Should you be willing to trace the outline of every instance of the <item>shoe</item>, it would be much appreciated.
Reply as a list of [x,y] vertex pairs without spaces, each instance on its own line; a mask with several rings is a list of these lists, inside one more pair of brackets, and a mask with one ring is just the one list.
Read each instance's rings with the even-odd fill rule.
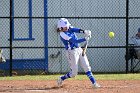
[[94,83],[93,86],[93,88],[100,88],[101,87],[98,83]]
[[58,87],[61,87],[62,85],[63,80],[62,80],[60,76],[57,81]]

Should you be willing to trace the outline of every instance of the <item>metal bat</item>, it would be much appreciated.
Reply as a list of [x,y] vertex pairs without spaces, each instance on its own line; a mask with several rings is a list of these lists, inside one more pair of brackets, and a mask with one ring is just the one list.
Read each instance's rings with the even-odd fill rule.
[[88,44],[88,40],[87,40],[83,48],[82,55],[83,57],[86,53],[86,52]]

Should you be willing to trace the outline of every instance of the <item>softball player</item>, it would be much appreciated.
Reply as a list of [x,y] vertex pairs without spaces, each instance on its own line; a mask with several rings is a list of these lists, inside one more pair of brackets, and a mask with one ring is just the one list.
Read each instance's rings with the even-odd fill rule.
[[[140,46],[140,28],[138,28],[138,31],[136,35],[130,38],[130,44],[134,44],[136,46]],[[139,48],[135,48],[136,54],[138,59],[140,60],[140,48],[138,47]]]
[[[92,83],[94,88],[97,88],[101,86],[97,83],[96,82],[95,77],[94,79],[93,75],[91,71],[91,68],[89,64],[89,62],[86,55],[82,56],[82,50],[83,52],[82,48],[77,44],[80,43],[84,42],[90,39],[91,37],[91,31],[87,30],[83,30],[78,28],[75,28],[71,27],[71,25],[66,18],[62,18],[58,21],[57,26],[57,31],[60,32],[60,38],[64,45],[66,50],[66,54],[71,70],[71,71],[64,75],[59,77],[57,81],[57,83],[59,87],[62,86],[62,82],[67,79],[70,78],[75,77],[77,75],[78,71],[78,62],[79,62],[81,66],[84,70],[86,74],[89,78]],[[83,33],[87,36],[84,38],[78,39],[75,33]]]

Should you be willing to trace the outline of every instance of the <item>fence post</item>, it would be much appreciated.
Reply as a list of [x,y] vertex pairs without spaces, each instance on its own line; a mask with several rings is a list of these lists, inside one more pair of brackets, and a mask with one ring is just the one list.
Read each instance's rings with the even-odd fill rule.
[[128,73],[128,40],[129,36],[128,38],[129,34],[129,0],[126,0],[126,73]]
[[9,71],[11,77],[12,75],[12,32],[13,26],[12,28],[13,23],[13,19],[12,16],[13,18],[12,14],[13,10],[12,12],[13,4],[12,5],[13,1],[11,0],[10,1],[10,70],[9,68],[10,72]]

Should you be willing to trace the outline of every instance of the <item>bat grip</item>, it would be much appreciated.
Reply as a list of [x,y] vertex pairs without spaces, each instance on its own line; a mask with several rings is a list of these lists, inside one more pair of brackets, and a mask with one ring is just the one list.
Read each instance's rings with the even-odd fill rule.
[[82,56],[86,55],[85,54],[85,48],[83,48]]

